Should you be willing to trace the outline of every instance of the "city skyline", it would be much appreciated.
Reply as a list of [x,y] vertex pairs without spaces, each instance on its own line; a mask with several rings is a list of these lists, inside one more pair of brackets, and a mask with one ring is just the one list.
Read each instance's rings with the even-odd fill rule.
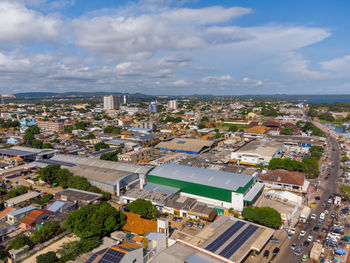
[[293,1],[293,3],[246,1],[221,1],[219,6],[207,1],[139,1],[119,1],[115,3],[108,1],[66,1],[18,0],[14,1],[0,1],[0,20],[3,26],[0,31],[0,93],[51,91],[57,92],[78,91],[98,91],[132,93],[181,95],[198,94],[231,95],[254,94],[340,94],[349,93],[350,83],[349,73],[350,63],[350,52],[347,47],[349,37],[346,30],[349,25],[346,14],[350,4],[346,2],[323,1],[321,6],[317,1]]

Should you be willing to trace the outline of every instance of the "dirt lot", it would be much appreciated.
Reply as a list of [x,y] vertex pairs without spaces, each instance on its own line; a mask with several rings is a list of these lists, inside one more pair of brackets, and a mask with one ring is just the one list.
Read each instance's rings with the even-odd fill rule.
[[63,244],[64,243],[66,243],[74,241],[79,240],[79,238],[72,234],[70,234],[55,242],[53,243],[47,247],[40,251],[34,254],[34,255],[27,259],[22,262],[25,263],[36,263],[36,258],[38,255],[46,253],[50,251],[55,251],[60,248]]

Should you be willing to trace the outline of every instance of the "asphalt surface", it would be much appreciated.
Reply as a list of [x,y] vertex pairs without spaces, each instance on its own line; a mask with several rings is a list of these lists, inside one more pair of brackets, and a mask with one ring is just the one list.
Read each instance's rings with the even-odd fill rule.
[[[296,227],[296,232],[291,239],[284,238],[280,244],[280,252],[268,262],[283,262],[287,263],[294,262],[301,262],[302,255],[305,254],[309,255],[313,243],[319,235],[325,237],[327,233],[322,233],[321,230],[324,227],[328,229],[332,223],[330,215],[335,205],[329,205],[329,212],[326,216],[323,224],[319,227],[319,231],[317,232],[312,231],[318,220],[320,215],[325,209],[325,204],[333,193],[337,193],[338,183],[340,172],[339,168],[340,166],[340,150],[339,145],[336,139],[332,137],[329,137],[328,155],[327,165],[330,161],[329,172],[327,172],[327,167],[326,170],[325,175],[322,175],[320,180],[324,180],[328,173],[331,175],[328,179],[326,184],[322,188],[322,185],[317,195],[321,197],[313,209],[311,209],[311,214],[316,214],[317,216],[316,220],[309,220],[305,223],[298,223]],[[313,240],[308,247],[303,247],[303,253],[299,256],[294,256],[290,247],[293,242],[297,243],[297,248],[302,247],[302,245],[309,235],[313,235]],[[303,237],[299,237],[300,230],[305,230],[307,234]],[[284,236],[287,237],[287,232]],[[271,256],[272,251],[270,251]]]

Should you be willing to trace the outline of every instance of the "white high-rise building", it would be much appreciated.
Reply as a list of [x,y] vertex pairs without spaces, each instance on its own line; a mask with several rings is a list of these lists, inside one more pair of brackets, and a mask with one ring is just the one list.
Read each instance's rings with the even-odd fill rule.
[[119,109],[120,105],[119,104],[119,97],[117,96],[111,95],[109,96],[104,96],[104,109],[106,110]]
[[123,102],[124,104],[128,104],[129,100],[129,96],[127,95],[123,95]]
[[173,110],[177,110],[178,108],[178,104],[177,100],[172,100],[168,101],[168,109]]

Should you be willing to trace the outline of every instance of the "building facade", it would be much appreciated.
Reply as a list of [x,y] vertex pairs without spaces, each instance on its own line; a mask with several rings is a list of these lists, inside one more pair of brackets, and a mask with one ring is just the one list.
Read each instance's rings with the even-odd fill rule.
[[111,95],[109,96],[104,96],[104,109],[107,110],[119,109],[120,108],[119,101],[119,97],[117,96]]
[[177,100],[172,100],[168,101],[168,109],[171,110],[177,110],[178,108],[178,104]]

